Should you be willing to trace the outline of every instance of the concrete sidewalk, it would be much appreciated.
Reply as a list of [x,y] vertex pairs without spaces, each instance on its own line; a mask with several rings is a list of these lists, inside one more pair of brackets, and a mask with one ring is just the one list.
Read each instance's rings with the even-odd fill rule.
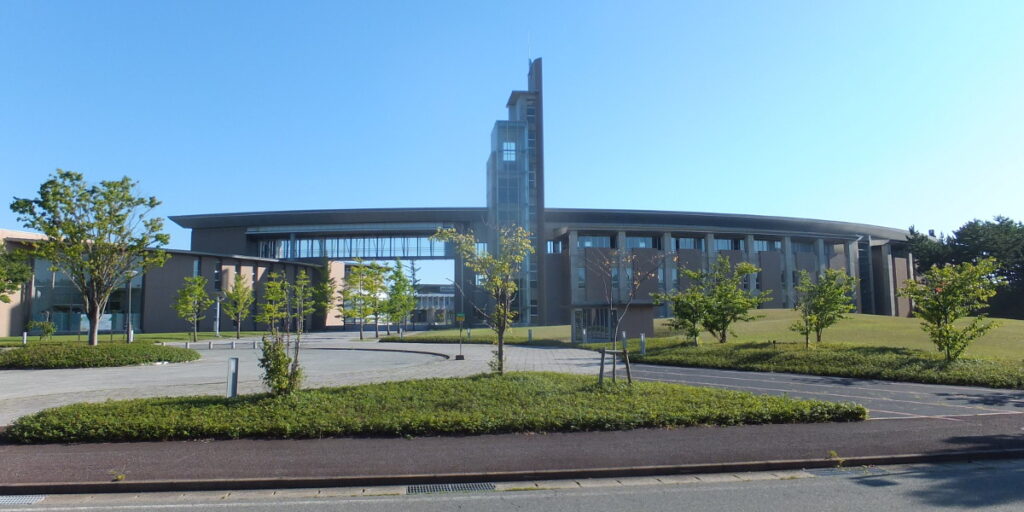
[[394,438],[339,438],[308,440],[252,440],[20,446],[0,444],[0,493],[105,492],[381,485],[654,475],[658,474],[726,472],[835,466],[840,462],[829,456],[832,451],[845,460],[844,465],[894,463],[1024,456],[1021,414],[991,415],[824,424],[771,425],[547,434],[514,434],[458,437]]

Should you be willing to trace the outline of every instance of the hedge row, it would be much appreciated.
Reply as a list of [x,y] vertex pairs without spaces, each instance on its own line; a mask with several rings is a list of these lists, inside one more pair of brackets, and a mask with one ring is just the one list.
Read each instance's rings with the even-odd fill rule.
[[34,345],[0,351],[0,369],[49,369],[106,367],[125,366],[159,362],[184,362],[200,359],[200,354],[193,350],[175,347],[160,346],[147,343],[133,343],[131,344],[103,344],[96,346],[66,344],[46,345]]

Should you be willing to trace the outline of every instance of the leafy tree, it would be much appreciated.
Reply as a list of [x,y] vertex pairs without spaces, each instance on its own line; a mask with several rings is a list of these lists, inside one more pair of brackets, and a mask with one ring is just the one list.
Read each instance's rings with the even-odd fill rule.
[[388,281],[387,300],[385,306],[385,311],[389,319],[394,319],[401,325],[415,307],[416,303],[415,292],[412,282],[405,272],[401,260],[396,259],[395,264],[388,276]]
[[8,304],[11,300],[8,294],[16,293],[23,284],[29,281],[32,277],[32,269],[24,262],[24,258],[19,254],[6,251],[2,240],[0,240],[0,302]]
[[[326,322],[330,314],[334,311],[337,306],[336,300],[336,294],[338,290],[337,282],[332,276],[321,280],[313,288],[314,311],[324,319],[324,327],[326,327]],[[323,267],[326,274],[328,268],[326,265]]]
[[36,199],[15,198],[11,207],[25,227],[39,231],[47,236],[46,240],[30,242],[29,252],[35,257],[48,260],[54,270],[63,272],[82,295],[84,308],[90,325],[88,340],[90,345],[98,345],[99,321],[113,291],[123,286],[131,271],[140,269],[144,272],[151,268],[163,265],[169,255],[158,248],[169,243],[169,236],[163,232],[163,219],[159,217],[148,218],[149,213],[160,203],[155,197],[138,197],[134,195],[135,182],[126,177],[116,181],[102,181],[97,185],[87,185],[82,174],[58,169],[40,188]]
[[990,311],[992,315],[1011,318],[1024,318],[1024,224],[1006,217],[998,216],[991,221],[971,220],[948,236],[940,236],[936,239],[919,233],[912,227],[908,240],[918,273],[924,273],[936,265],[955,264],[976,261],[990,257],[997,259],[998,266],[995,273],[1005,279],[1007,285],[1000,288],[991,300]]
[[684,273],[694,281],[693,288],[703,295],[704,314],[701,322],[705,330],[709,331],[720,343],[726,343],[733,323],[751,321],[760,317],[751,315],[749,311],[770,300],[770,290],[765,290],[756,295],[751,291],[744,290],[742,285],[749,275],[758,273],[761,269],[747,262],[741,262],[733,266],[727,257],[720,255],[708,272],[683,269]]
[[379,322],[381,315],[386,314],[386,294],[387,290],[386,281],[387,267],[374,262],[366,266],[367,272],[363,290],[366,295],[367,312],[374,317],[375,338],[379,338]]
[[656,304],[668,303],[672,312],[672,319],[668,322],[671,329],[680,331],[696,345],[700,344],[698,340],[707,310],[707,300],[704,294],[694,286],[682,292],[675,291],[653,295]]
[[198,323],[205,318],[205,312],[210,308],[214,301],[206,291],[207,279],[201,275],[192,277],[185,277],[183,286],[177,292],[176,299],[172,306],[176,311],[178,316],[190,324],[191,328],[191,338],[193,342],[197,341]]
[[300,269],[295,278],[294,284],[290,285],[292,312],[292,316],[295,320],[296,330],[296,336],[289,375],[289,385],[292,390],[298,389],[302,379],[302,371],[299,365],[299,353],[302,333],[305,332],[306,319],[316,310],[317,304],[314,295],[314,288],[305,269]]
[[252,306],[255,300],[254,294],[252,288],[246,284],[246,277],[241,274],[235,274],[231,287],[225,295],[225,300],[222,306],[226,315],[233,319],[236,327],[236,339],[240,338],[240,334],[242,323],[250,314]]
[[994,258],[984,258],[975,263],[968,262],[952,265],[934,266],[919,277],[920,281],[908,280],[899,294],[913,299],[915,316],[923,320],[922,327],[939,350],[943,352],[947,361],[954,361],[961,356],[969,344],[997,325],[993,322],[985,322],[986,315],[980,314],[967,323],[957,326],[957,322],[985,307],[990,299],[996,294],[996,289],[1006,283],[1006,277],[997,274],[998,264]]
[[341,309],[346,317],[358,319],[360,339],[364,339],[364,329],[365,319],[373,314],[375,300],[371,294],[379,293],[382,286],[378,284],[377,279],[380,273],[374,266],[380,266],[375,264],[364,264],[361,259],[357,259],[355,265],[347,268],[345,283],[340,292],[342,305]]
[[815,333],[816,342],[821,342],[823,331],[837,322],[856,309],[852,299],[858,280],[843,271],[835,269],[826,269],[818,278],[817,282],[813,282],[806,271],[800,271],[799,284],[795,287],[798,294],[798,300],[795,309],[801,315],[799,320],[789,328],[805,337],[805,346],[809,347],[810,334]]
[[493,369],[502,375],[504,371],[504,339],[506,331],[516,319],[517,313],[513,307],[518,288],[517,280],[524,260],[534,251],[529,232],[520,226],[499,228],[496,251],[478,251],[478,241],[472,232],[460,233],[453,228],[439,228],[430,239],[451,243],[463,259],[467,268],[476,274],[481,280],[480,286],[486,291],[493,300],[490,311],[477,310],[485,319],[497,336],[497,351]]
[[263,289],[263,302],[259,303],[256,321],[267,326],[268,335],[264,336],[261,347],[261,354],[259,365],[263,371],[262,379],[273,395],[288,394],[294,390],[297,381],[292,378],[291,365],[281,328],[281,324],[289,319],[289,285],[282,273],[271,272]]

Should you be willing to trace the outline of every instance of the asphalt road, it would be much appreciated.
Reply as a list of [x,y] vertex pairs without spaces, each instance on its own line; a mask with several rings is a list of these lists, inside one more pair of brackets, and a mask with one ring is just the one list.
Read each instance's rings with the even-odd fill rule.
[[1024,413],[1024,390],[1002,390],[972,387],[891,382],[887,381],[777,373],[770,373],[675,367],[637,364],[631,366],[633,377],[639,380],[660,381],[747,391],[762,394],[780,395],[837,402],[848,401],[861,404],[868,408],[872,419],[898,419],[1015,413]]
[[589,512],[640,510],[651,512],[690,510],[715,511],[885,511],[964,510],[1009,511],[1024,508],[1024,491],[1019,484],[1024,476],[1024,461],[1004,461],[975,464],[913,465],[817,470],[779,474],[765,473],[679,477],[593,480],[498,484],[497,490],[438,494],[404,494],[406,489],[380,489],[383,493],[396,492],[400,495],[362,496],[359,489],[306,489],[263,491],[51,496],[32,506],[0,506],[0,511],[105,511],[186,510],[214,511],[237,510],[268,511],[392,511],[427,512],[455,510]]

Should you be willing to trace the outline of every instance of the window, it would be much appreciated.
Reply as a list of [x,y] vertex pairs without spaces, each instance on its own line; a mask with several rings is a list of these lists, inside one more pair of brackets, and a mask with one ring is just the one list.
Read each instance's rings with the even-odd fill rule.
[[781,251],[781,241],[777,240],[754,240],[754,248],[756,252]]
[[195,257],[193,263],[193,277],[200,276],[201,274],[201,258],[197,257]]
[[577,284],[577,288],[584,289],[586,286],[586,272],[584,267],[577,267],[576,270]]
[[515,142],[503,142],[503,161],[510,162],[516,161],[516,146]]
[[578,236],[578,247],[583,248],[611,248],[611,237],[607,236]]
[[213,282],[214,290],[219,291],[222,289],[222,271],[223,261],[220,259],[218,259],[214,268]]
[[648,237],[626,236],[626,246],[628,249],[649,248],[660,249],[659,244],[660,240],[656,237]]
[[677,250],[686,249],[690,249],[704,251],[704,238],[688,237],[680,237],[675,239],[676,247]]
[[742,239],[715,239],[715,249],[719,251],[738,250],[745,250],[745,241]]

